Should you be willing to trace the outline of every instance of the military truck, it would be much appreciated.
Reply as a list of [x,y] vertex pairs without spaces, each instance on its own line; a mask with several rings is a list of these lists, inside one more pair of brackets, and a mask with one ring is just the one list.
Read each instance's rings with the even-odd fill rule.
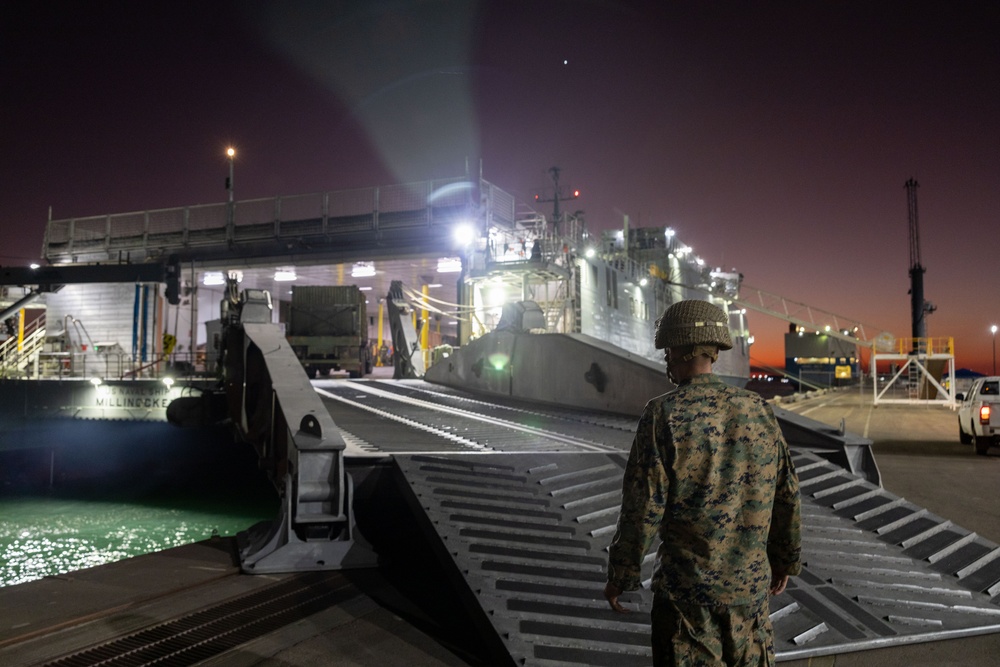
[[368,325],[365,296],[355,285],[347,286],[297,286],[293,289],[288,322],[286,326],[286,337],[310,378],[315,378],[318,374],[327,375],[332,371],[347,371],[352,378],[358,378],[372,371],[372,358],[368,342]]

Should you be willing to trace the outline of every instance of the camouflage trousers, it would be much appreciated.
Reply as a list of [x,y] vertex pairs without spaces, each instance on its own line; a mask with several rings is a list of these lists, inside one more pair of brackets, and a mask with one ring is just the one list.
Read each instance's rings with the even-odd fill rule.
[[703,606],[678,603],[664,596],[656,596],[652,611],[652,643],[654,667],[772,667],[775,661],[772,630],[766,597],[760,604],[747,606]]

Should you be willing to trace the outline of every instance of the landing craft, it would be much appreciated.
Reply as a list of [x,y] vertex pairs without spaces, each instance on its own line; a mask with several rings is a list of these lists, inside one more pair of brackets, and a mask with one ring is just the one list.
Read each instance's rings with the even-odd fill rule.
[[460,348],[436,352],[424,378],[431,382],[478,392],[552,404],[638,415],[647,400],[670,389],[663,370],[663,353],[652,345],[655,321],[671,303],[694,298],[709,300],[729,312],[734,349],[721,354],[715,369],[729,383],[743,387],[749,377],[749,338],[744,311],[728,307],[738,295],[742,275],[709,269],[668,227],[628,228],[603,233],[599,240],[589,236],[574,217],[565,217],[558,231],[541,216],[519,222],[510,229],[493,228],[470,253],[463,283],[471,334]]

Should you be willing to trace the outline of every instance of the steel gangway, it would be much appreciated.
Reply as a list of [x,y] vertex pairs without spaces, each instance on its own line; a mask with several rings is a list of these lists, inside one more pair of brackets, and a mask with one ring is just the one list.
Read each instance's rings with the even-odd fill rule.
[[39,317],[19,327],[17,332],[0,342],[0,377],[7,378],[22,378],[27,377],[38,378],[41,372],[40,363],[45,346],[46,333],[44,312]]

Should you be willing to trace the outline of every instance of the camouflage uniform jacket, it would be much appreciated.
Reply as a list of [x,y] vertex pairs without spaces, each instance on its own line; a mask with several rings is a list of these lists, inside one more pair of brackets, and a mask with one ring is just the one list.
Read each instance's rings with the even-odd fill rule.
[[661,538],[652,584],[655,593],[679,601],[701,605],[746,605],[765,599],[774,568],[789,575],[800,573],[800,512],[798,482],[785,441],[770,407],[759,395],[724,383],[715,374],[703,374],[648,402],[639,421],[624,475],[622,508],[616,533],[609,550],[609,581],[625,591],[639,588],[641,563],[657,532]]

